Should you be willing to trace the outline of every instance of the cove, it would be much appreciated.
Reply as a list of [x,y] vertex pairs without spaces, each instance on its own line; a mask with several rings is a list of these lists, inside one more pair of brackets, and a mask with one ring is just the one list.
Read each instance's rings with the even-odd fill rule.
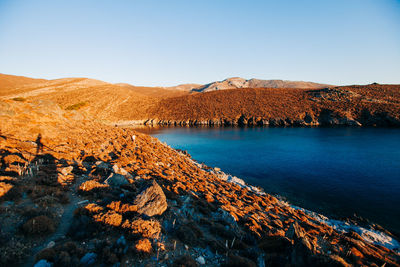
[[144,128],[140,130],[146,132],[177,149],[187,150],[195,160],[211,167],[219,167],[225,172],[243,179],[248,183],[262,187],[267,193],[276,194],[284,197],[291,203],[322,214],[339,218],[351,217],[355,214],[379,224],[394,232],[400,233],[400,129],[388,128],[279,128],[183,127],[162,127],[158,128]]

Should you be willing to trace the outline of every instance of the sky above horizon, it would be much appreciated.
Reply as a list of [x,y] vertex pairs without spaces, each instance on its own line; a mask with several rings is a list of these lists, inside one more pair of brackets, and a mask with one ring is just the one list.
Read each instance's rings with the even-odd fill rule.
[[88,77],[110,82],[123,82],[136,85],[155,86],[171,86],[184,83],[206,83],[232,77],[313,81],[337,85],[377,83],[400,83],[400,0],[371,0],[299,1],[294,0],[272,1],[239,1],[233,0],[173,1],[118,1],[86,0],[52,1],[0,0],[0,73],[51,79],[67,77]]

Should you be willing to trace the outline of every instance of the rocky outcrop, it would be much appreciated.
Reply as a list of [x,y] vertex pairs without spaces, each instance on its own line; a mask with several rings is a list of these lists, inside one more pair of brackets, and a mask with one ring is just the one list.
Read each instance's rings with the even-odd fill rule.
[[[161,120],[151,119],[144,121],[142,125],[153,126],[228,126],[243,126],[256,127],[260,126],[277,127],[292,127],[337,126],[363,126],[360,122],[352,118],[332,117],[331,114],[323,114],[315,119],[311,115],[307,114],[302,118],[295,119],[287,118],[273,118],[251,117],[240,116],[238,119],[221,119],[199,120]],[[394,126],[398,123],[394,120],[389,122],[387,126]]]
[[152,216],[159,215],[163,214],[166,209],[167,209],[168,205],[166,201],[166,197],[163,191],[157,182],[153,181],[152,185],[140,193],[135,199],[134,203],[138,208],[137,212],[146,215],[150,217]]
[[205,119],[199,120],[195,119],[181,120],[171,120],[149,119],[140,121],[136,121],[132,125],[162,126],[244,126],[255,127],[259,126],[276,127],[296,127],[337,126],[341,126],[360,127],[365,126],[396,127],[400,127],[400,119],[391,116],[387,113],[378,113],[372,114],[366,110],[363,111],[362,115],[357,118],[353,118],[352,116],[341,115],[329,109],[322,109],[320,113],[315,116],[305,112],[305,115],[294,118],[287,117],[285,118],[279,117],[273,118],[253,117],[251,116],[247,117],[243,115],[235,119],[217,118],[219,119]]

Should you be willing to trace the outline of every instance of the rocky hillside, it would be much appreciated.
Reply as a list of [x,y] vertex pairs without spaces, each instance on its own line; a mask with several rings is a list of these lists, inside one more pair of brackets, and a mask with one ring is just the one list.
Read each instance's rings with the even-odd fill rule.
[[374,84],[363,86],[346,86],[311,90],[297,89],[277,89],[265,88],[216,91],[168,99],[164,99],[148,112],[153,115],[145,123],[150,124],[193,125],[252,125],[287,126],[330,126],[334,125],[371,126],[400,126],[400,85],[385,85]]
[[96,122],[90,117],[75,110],[65,110],[50,101],[40,100],[29,102],[7,100],[0,102],[0,218],[0,266],[79,266],[200,266],[281,266],[285,265],[308,266],[400,266],[399,245],[394,236],[379,226],[336,221],[289,204],[215,168],[198,163],[185,153],[173,149],[154,138],[131,130],[108,126]]

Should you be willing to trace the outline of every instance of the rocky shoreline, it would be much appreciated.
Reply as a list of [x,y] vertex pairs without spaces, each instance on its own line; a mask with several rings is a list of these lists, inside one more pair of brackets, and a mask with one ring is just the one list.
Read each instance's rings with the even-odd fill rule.
[[284,265],[307,266],[400,266],[399,243],[391,233],[377,226],[363,227],[343,222],[331,220],[323,216],[291,205],[218,169],[199,164],[187,154],[173,149],[153,137],[128,129],[106,126],[61,110],[49,103],[36,106],[29,103],[9,103],[2,104],[0,112],[1,125],[0,144],[0,265],[27,266],[205,266],[280,266]]
[[184,120],[162,119],[146,119],[140,120],[118,121],[110,124],[112,125],[125,126],[143,125],[148,126],[207,126],[211,127],[226,126],[237,126],[241,127],[245,126],[252,127],[333,127],[337,126],[352,127],[400,127],[400,120],[385,114],[377,114],[373,115],[369,114],[365,114],[365,116],[356,119],[349,117],[334,115],[332,111],[326,110],[320,116],[316,117],[307,113],[301,118],[294,119],[290,118],[268,118],[239,116],[239,118],[231,119],[227,119],[223,118],[219,119],[190,119]]

